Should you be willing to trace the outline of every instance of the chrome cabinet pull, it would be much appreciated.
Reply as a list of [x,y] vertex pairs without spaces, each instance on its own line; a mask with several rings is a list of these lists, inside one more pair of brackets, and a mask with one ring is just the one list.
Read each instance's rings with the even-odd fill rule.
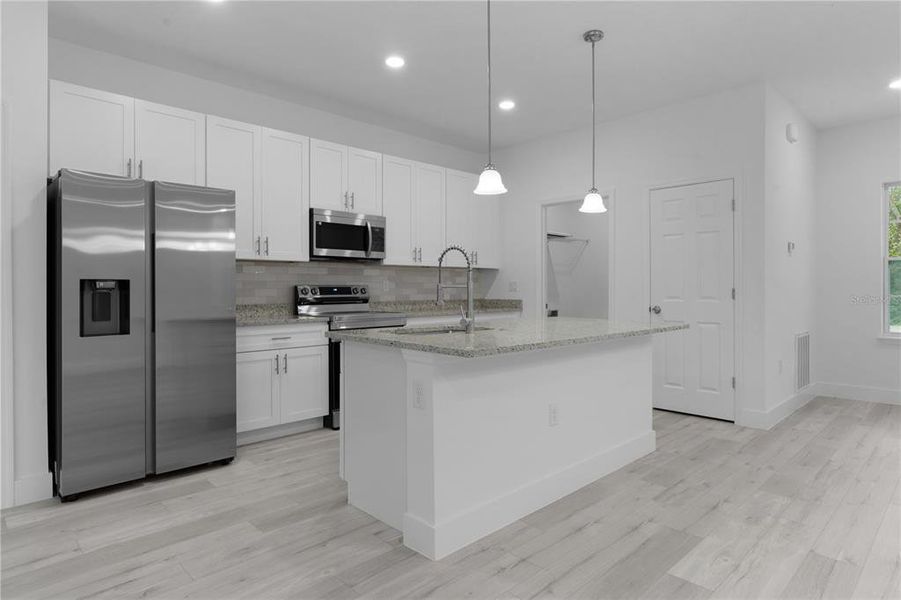
[[279,337],[273,337],[270,339],[274,341],[285,340],[290,340],[291,338],[291,336],[283,336]]
[[415,263],[417,254],[416,253],[416,247],[413,247],[412,250],[412,259]]
[[269,238],[267,235],[265,238],[265,255],[268,256],[269,256],[270,252],[269,247]]
[[345,210],[348,210],[349,208],[348,192],[346,190],[344,193],[344,206]]
[[280,373],[279,366],[280,365],[279,361],[279,357],[280,356],[276,355],[275,360],[275,366],[276,374],[278,374]]
[[127,177],[131,178],[132,174],[132,160],[130,157],[127,161]]
[[143,179],[143,159],[140,159],[138,163],[138,177],[139,179]]
[[418,261],[421,262],[422,262],[422,249],[420,246],[418,249]]
[[257,235],[256,242],[256,254],[260,256],[261,248],[261,237]]
[[351,208],[352,210],[355,209],[355,193],[353,192],[351,192],[350,197],[351,204]]
[[655,314],[659,314],[662,312],[662,308],[658,305],[654,305],[650,310]]
[[288,372],[288,360],[287,354],[284,354],[284,367],[283,372],[286,373]]

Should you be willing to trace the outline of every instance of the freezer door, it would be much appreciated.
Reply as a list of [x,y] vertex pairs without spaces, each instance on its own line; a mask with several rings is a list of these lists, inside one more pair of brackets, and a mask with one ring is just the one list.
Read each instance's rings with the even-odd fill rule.
[[236,443],[235,194],[231,191],[160,182],[153,182],[155,230],[154,279],[155,341],[154,472],[160,473],[234,457]]
[[146,189],[143,181],[62,169],[48,189],[48,344],[51,450],[57,468],[56,483],[61,497],[145,476],[145,226]]

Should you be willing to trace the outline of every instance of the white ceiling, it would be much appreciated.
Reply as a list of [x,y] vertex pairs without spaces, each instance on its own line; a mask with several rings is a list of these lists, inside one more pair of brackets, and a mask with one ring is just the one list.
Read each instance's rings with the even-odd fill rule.
[[[504,146],[587,125],[590,121],[590,46],[580,39],[586,28],[602,28],[607,34],[598,47],[599,119],[606,120],[757,81],[769,81],[799,107],[819,128],[900,113],[901,94],[886,89],[890,80],[901,76],[901,4],[895,2],[586,2],[502,0],[492,3],[494,87],[496,98],[514,97],[518,107],[510,113],[495,112],[495,143]],[[55,38],[247,88],[473,150],[485,148],[485,2],[443,2],[350,1],[230,2],[51,2],[50,33]],[[389,71],[382,62],[389,53],[403,54],[408,64],[402,71]]]

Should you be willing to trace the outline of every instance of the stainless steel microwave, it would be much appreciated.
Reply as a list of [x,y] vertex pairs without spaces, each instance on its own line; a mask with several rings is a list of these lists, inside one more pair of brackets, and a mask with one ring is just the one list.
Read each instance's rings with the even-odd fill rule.
[[385,259],[385,217],[324,209],[310,208],[310,257],[314,259],[342,258],[347,259],[380,260]]

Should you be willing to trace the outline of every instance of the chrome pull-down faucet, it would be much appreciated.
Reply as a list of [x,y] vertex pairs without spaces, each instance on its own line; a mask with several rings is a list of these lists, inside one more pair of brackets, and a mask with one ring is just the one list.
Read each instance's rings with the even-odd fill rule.
[[[444,304],[443,291],[450,288],[466,288],[467,292],[467,297],[466,312],[462,317],[460,323],[467,333],[473,333],[475,326],[473,288],[473,271],[472,264],[468,255],[464,249],[459,246],[453,245],[446,248],[439,256],[438,264],[437,304],[440,306]],[[442,284],[442,265],[445,255],[449,252],[455,250],[459,252],[465,257],[467,268],[467,282],[465,285],[455,284]]]

